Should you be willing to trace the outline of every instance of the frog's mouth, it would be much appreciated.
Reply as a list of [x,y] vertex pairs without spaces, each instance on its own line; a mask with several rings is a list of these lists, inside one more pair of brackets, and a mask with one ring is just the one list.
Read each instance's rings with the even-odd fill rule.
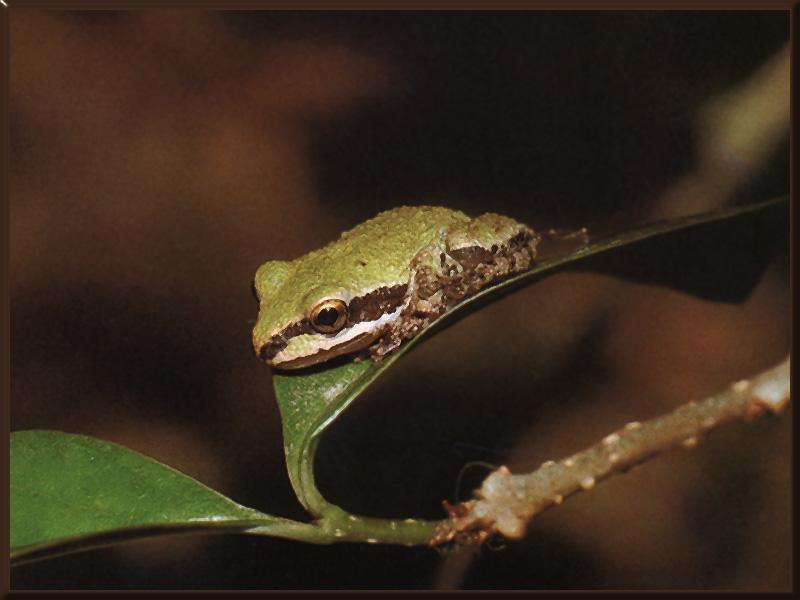
[[284,369],[297,369],[323,362],[339,355],[356,352],[366,348],[379,338],[394,321],[399,318],[408,301],[405,297],[408,285],[400,285],[391,287],[385,287],[352,299],[348,306],[349,317],[346,326],[334,335],[317,332],[306,318],[291,324],[272,337],[257,350],[259,357],[273,367]]

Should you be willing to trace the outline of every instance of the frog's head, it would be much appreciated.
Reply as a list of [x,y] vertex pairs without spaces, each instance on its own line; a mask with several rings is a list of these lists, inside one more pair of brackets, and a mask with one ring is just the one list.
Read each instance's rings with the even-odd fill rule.
[[359,289],[355,295],[338,281],[323,282],[318,272],[310,274],[295,261],[270,261],[261,266],[256,273],[254,286],[259,302],[259,316],[253,331],[253,345],[257,355],[269,365],[283,369],[297,369],[326,361],[336,356],[359,351],[367,347],[384,332],[386,327],[400,315],[407,286],[401,285],[390,287],[382,286],[371,289]]

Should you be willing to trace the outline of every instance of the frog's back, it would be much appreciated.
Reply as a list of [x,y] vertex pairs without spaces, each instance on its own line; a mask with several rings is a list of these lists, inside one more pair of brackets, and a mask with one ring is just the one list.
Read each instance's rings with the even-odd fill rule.
[[442,207],[430,206],[403,206],[391,210],[385,211],[349,230],[341,234],[340,241],[353,241],[352,246],[369,245],[378,252],[382,246],[396,250],[404,250],[412,256],[422,247],[444,236],[447,230],[455,226],[469,222],[471,218],[459,211]]
[[367,288],[382,280],[400,280],[406,276],[411,259],[422,249],[443,238],[449,228],[469,222],[470,218],[462,212],[442,207],[428,206],[404,206],[383,212],[343,233],[339,239],[300,258],[304,269],[323,269],[330,274],[330,267],[336,265],[336,271],[346,272],[351,284]]

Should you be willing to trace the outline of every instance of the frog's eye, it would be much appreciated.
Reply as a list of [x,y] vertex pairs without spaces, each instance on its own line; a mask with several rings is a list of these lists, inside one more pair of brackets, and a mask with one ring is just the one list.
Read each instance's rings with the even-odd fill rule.
[[326,299],[317,304],[311,311],[309,318],[311,324],[314,329],[321,333],[335,333],[341,330],[347,322],[348,316],[348,311],[346,303],[339,299]]

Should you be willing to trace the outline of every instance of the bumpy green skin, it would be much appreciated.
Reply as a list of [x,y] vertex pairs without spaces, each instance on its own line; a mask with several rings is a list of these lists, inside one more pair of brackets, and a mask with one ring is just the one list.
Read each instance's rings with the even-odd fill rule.
[[[487,247],[507,239],[520,224],[509,218],[491,214],[472,219],[462,212],[442,207],[424,206],[415,207],[405,206],[386,211],[342,234],[340,238],[324,247],[291,261],[270,261],[260,267],[255,276],[255,286],[260,303],[258,320],[253,332],[253,342],[256,349],[289,325],[303,319],[311,308],[324,299],[339,298],[346,302],[380,288],[410,283],[412,259],[422,250],[428,248],[458,248],[478,245]],[[314,335],[300,335],[290,341],[291,349],[301,354],[316,352]]]

